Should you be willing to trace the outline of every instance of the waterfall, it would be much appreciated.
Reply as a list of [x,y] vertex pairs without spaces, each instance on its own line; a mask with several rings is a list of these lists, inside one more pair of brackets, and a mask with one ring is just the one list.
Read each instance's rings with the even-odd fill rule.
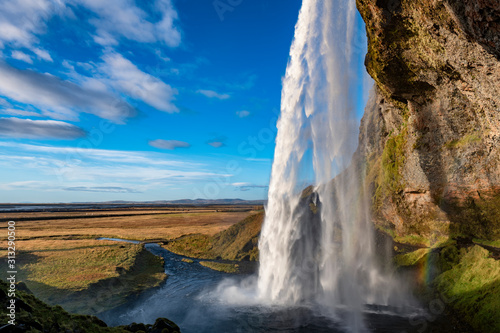
[[[353,331],[363,330],[361,315],[364,304],[387,302],[387,291],[391,282],[378,271],[375,263],[373,233],[361,186],[362,172],[354,167],[348,167],[356,147],[358,134],[355,107],[358,86],[362,84],[362,79],[353,76],[352,49],[356,11],[354,0],[304,0],[299,15],[282,89],[281,110],[265,220],[259,242],[260,264],[257,286],[259,298],[280,304],[290,305],[318,303],[332,309],[341,308],[352,314],[349,325]],[[314,185],[306,189],[308,181]]]

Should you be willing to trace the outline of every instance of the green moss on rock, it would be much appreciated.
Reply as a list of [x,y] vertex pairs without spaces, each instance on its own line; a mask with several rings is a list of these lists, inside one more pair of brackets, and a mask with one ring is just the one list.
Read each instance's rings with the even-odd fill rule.
[[452,302],[452,306],[477,330],[483,332],[500,332],[500,262],[490,257],[490,255],[488,251],[476,245],[468,249],[461,249],[459,255],[455,249],[441,255],[452,256],[442,261],[449,263],[457,260],[459,264],[446,266],[445,268],[450,268],[438,276],[435,281],[438,290],[446,295]]

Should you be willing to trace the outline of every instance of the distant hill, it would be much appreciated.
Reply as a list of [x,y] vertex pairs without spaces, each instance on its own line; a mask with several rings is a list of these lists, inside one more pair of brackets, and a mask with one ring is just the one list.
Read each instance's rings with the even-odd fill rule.
[[237,198],[235,199],[203,199],[199,198],[197,199],[188,199],[168,200],[146,201],[124,201],[120,200],[114,201],[99,202],[99,204],[138,204],[142,205],[146,204],[157,205],[166,205],[170,204],[181,205],[263,205],[267,200],[246,200]]

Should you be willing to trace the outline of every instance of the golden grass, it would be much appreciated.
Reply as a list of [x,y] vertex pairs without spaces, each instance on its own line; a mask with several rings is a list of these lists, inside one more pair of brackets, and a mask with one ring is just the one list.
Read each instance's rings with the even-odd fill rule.
[[237,273],[239,270],[239,264],[223,263],[207,261],[201,261],[200,263],[201,265],[214,270],[227,273]]
[[[116,242],[112,241],[89,239],[58,239],[48,238],[50,239],[42,238],[34,238],[36,239],[20,240],[16,241],[16,247],[20,250],[24,252],[54,251],[58,250],[91,248],[100,247],[117,246]],[[5,247],[0,247],[0,250],[5,250]]]
[[[18,213],[3,213],[1,218],[15,220],[22,217],[34,220],[16,222],[16,241],[18,278],[26,282],[29,288],[43,300],[53,304],[62,304],[65,308],[82,313],[96,313],[112,306],[118,306],[127,297],[160,284],[165,278],[162,260],[143,249],[142,245],[94,239],[98,237],[122,238],[147,241],[168,240],[195,233],[201,233],[212,236],[226,229],[252,213],[248,211],[228,211],[216,212],[215,209],[194,208],[184,211],[105,211]],[[7,222],[0,222],[0,258],[6,256]],[[6,271],[6,260],[0,260],[0,268],[3,276]],[[102,300],[95,300],[95,291],[105,296]],[[117,216],[124,214],[135,214],[132,216]],[[60,217],[57,219],[43,219],[50,217]],[[105,293],[114,290],[110,295]]]
[[[16,235],[18,239],[25,239],[55,237],[68,237],[72,236],[80,238],[99,237],[107,237],[142,240],[174,239],[186,234],[199,233],[214,235],[248,216],[251,212],[209,212],[191,213],[183,214],[169,214],[117,217],[87,218],[77,218],[58,220],[46,220],[20,221],[16,223]],[[0,239],[5,240],[7,233],[1,232]]]
[[137,254],[141,251],[142,245],[128,244],[124,247],[117,245],[110,247],[100,247],[59,251],[37,252],[39,259],[34,263],[27,264],[23,269],[29,271],[29,280],[43,284],[47,286],[74,291],[85,289],[91,284],[103,279],[119,276],[116,267],[121,267],[126,270],[131,267]]

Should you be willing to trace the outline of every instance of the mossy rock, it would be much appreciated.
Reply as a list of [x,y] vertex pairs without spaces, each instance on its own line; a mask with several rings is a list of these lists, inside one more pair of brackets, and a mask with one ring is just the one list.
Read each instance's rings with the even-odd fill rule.
[[451,301],[451,305],[468,322],[477,330],[483,332],[500,332],[500,262],[490,257],[489,251],[477,245],[468,248],[456,249],[454,250],[450,248],[447,252],[441,252],[440,263],[449,261],[448,265],[444,265],[443,269],[449,268],[436,278],[434,283],[438,291],[444,293]]

